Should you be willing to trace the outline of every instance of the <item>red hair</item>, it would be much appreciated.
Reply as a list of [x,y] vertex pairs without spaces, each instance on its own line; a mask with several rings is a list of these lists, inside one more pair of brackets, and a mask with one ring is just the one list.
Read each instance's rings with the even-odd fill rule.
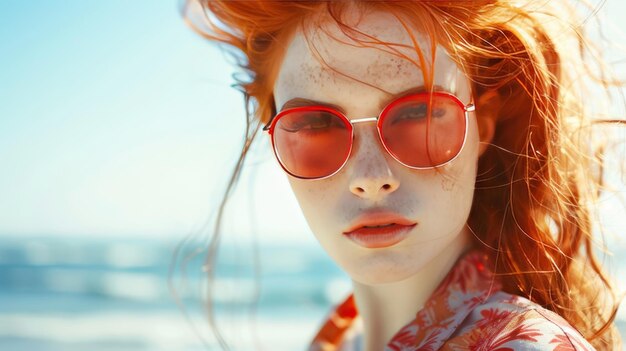
[[[278,69],[291,35],[303,28],[322,25],[311,19],[318,15],[335,22],[348,37],[365,45],[379,45],[392,49],[394,44],[378,41],[342,21],[347,11],[355,6],[361,11],[383,11],[394,15],[412,37],[411,28],[418,28],[444,47],[470,79],[477,104],[477,119],[493,118],[497,124],[493,139],[479,161],[473,206],[468,221],[477,247],[494,258],[494,270],[500,277],[506,292],[523,296],[563,316],[599,350],[608,350],[620,344],[613,323],[617,308],[614,292],[593,251],[593,226],[597,200],[602,189],[603,159],[598,156],[604,146],[594,144],[591,125],[597,123],[580,102],[589,78],[594,78],[585,54],[597,54],[587,43],[579,26],[573,21],[577,16],[563,1],[541,2],[537,7],[531,2],[519,7],[509,0],[484,0],[480,1],[367,1],[200,1],[206,17],[201,23],[188,16],[190,26],[203,36],[228,48],[246,74],[245,80],[238,80],[237,85],[253,103],[253,113],[249,115],[246,144],[222,204],[219,216],[241,168],[246,153],[260,126],[277,113],[272,92]],[[208,254],[211,260],[218,241],[215,237]],[[601,79],[601,84],[606,88],[613,83]],[[219,217],[215,235],[219,235]]]

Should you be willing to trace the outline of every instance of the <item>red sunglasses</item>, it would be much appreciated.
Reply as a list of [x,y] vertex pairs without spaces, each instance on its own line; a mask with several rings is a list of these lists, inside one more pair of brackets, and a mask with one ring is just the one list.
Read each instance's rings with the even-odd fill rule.
[[446,92],[423,92],[404,96],[391,102],[382,111],[378,117],[359,118],[350,120],[343,114],[335,109],[324,106],[308,106],[285,109],[272,118],[263,129],[270,134],[274,153],[283,169],[289,174],[299,179],[320,179],[329,177],[337,173],[346,163],[351,153],[354,137],[354,123],[376,122],[379,137],[386,151],[396,160],[407,167],[414,169],[429,169],[445,165],[455,159],[463,148],[467,135],[468,113],[475,110],[474,103],[464,104],[454,95]]

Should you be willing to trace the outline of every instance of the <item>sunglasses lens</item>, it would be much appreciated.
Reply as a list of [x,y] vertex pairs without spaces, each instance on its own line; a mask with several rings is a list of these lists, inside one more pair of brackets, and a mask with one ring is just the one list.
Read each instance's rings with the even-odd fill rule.
[[426,93],[411,96],[400,100],[389,108],[385,113],[380,127],[383,141],[390,153],[399,161],[410,167],[428,168],[441,165],[453,159],[460,151],[464,143],[466,125],[465,120],[465,112],[461,103],[451,95],[435,93],[431,94]]
[[274,148],[280,163],[292,175],[302,178],[320,178],[333,174],[343,165],[347,158],[351,147],[351,127],[349,123],[340,117],[327,111],[311,110],[290,110],[277,117],[273,132]]

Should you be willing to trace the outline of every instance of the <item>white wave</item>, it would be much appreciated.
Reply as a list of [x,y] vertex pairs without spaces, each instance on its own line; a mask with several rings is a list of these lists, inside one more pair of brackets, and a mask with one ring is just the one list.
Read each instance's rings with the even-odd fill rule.
[[[158,264],[157,252],[152,248],[147,249],[141,245],[137,244],[118,243],[114,243],[107,247],[105,254],[105,262],[111,266],[120,268],[150,266]],[[165,261],[169,260],[169,256],[160,258]]]
[[[40,339],[69,344],[89,343],[96,345],[103,342],[130,343],[140,343],[148,346],[150,350],[178,350],[201,349],[201,342],[180,313],[154,313],[139,315],[128,313],[102,313],[78,316],[23,314],[0,315],[0,337],[16,337],[30,339]],[[261,344],[265,349],[280,350],[289,350],[304,349],[319,324],[317,318],[308,320],[298,319],[280,319],[258,315],[255,329]],[[222,332],[228,341],[239,349],[252,350],[252,335],[249,321],[246,315],[239,315],[219,322]],[[202,319],[201,315],[196,315],[195,325],[203,332],[200,333],[213,349],[217,349],[217,343],[204,322],[198,320]]]
[[157,276],[141,273],[107,273],[102,276],[102,290],[109,295],[115,297],[135,300],[150,301],[156,301],[161,299],[165,292],[165,280]]

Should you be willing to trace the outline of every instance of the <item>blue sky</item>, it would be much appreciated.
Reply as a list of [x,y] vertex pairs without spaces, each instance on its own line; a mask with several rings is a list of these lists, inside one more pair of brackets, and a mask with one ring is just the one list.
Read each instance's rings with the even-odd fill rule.
[[[243,125],[242,99],[239,93],[230,88],[232,70],[220,52],[190,31],[178,16],[178,1],[114,0],[35,1],[1,0],[0,5],[0,160],[4,170],[0,173],[0,233],[10,235],[20,234],[131,235],[166,235],[196,228],[204,221],[221,193],[241,140],[240,130]],[[243,181],[240,198],[249,196],[252,188]],[[295,202],[284,186],[281,192],[287,201]],[[268,156],[259,155],[262,164],[274,162]],[[273,177],[285,184],[285,177],[277,172]],[[237,205],[235,212],[245,212]]]
[[[167,236],[197,229],[212,211],[224,188],[228,174],[238,153],[243,123],[242,99],[239,93],[230,88],[232,69],[218,50],[186,28],[178,14],[178,1],[68,0],[45,1],[0,0],[0,195],[0,235],[22,235]],[[264,142],[251,157],[249,167],[233,200],[226,226],[229,231],[244,232],[255,226],[262,235],[299,240],[312,240],[284,176],[276,165]],[[610,15],[626,14],[626,5],[616,0],[609,0],[606,6]],[[253,222],[246,221],[251,212],[255,215]],[[618,22],[624,32],[624,20]]]

